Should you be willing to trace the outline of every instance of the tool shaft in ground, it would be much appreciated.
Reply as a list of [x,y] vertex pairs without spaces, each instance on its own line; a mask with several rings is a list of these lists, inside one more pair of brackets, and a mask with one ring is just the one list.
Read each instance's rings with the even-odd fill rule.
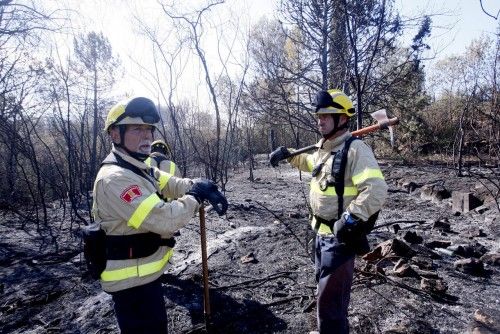
[[210,314],[211,316],[209,293],[208,268],[207,250],[206,239],[205,216],[205,209],[203,205],[199,208],[200,226],[201,243],[202,263],[203,278],[204,292],[204,309],[205,321],[206,329],[208,330],[210,326]]

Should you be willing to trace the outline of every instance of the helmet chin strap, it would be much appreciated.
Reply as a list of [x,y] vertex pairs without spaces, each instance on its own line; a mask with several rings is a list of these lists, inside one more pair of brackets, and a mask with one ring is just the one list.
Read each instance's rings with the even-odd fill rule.
[[348,128],[348,124],[349,122],[347,121],[339,127],[338,125],[340,121],[340,115],[336,114],[332,114],[333,119],[334,123],[334,127],[333,128],[328,134],[324,135],[323,136],[324,139],[327,140],[334,136],[335,134],[341,130]]
[[124,146],[124,145],[116,143],[113,143],[114,146],[122,149],[128,153],[129,155],[135,159],[140,161],[143,162],[150,156],[147,154],[136,152],[131,151]]

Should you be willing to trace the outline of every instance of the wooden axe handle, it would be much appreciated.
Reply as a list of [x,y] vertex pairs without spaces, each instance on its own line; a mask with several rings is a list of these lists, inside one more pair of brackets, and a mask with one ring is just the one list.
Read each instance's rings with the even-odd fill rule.
[[289,157],[293,157],[300,154],[304,153],[317,148],[316,144],[315,144],[299,149],[298,149],[291,153]]
[[204,289],[203,291],[205,324],[205,325],[207,331],[208,333],[211,326],[211,314],[209,293],[208,262],[207,249],[206,234],[205,213],[205,209],[203,203],[199,209],[200,228],[201,244],[202,266],[203,285]]
[[[351,134],[358,137],[376,131],[380,129],[384,129],[397,124],[399,123],[399,119],[396,117],[389,119],[367,127],[357,130],[353,131]],[[293,157],[302,153],[304,153],[318,148],[315,144],[297,150],[290,153],[292,154],[288,157]]]
[[399,119],[396,117],[389,119],[367,127],[357,130],[353,131],[351,134],[354,136],[360,136],[376,131],[380,129],[384,129],[397,124],[399,123]]

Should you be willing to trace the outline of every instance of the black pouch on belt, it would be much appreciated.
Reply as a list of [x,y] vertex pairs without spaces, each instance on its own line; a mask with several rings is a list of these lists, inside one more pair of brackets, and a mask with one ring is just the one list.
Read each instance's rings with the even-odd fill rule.
[[88,226],[87,226],[82,229],[82,235],[84,251],[84,256],[87,266],[88,271],[93,279],[99,279],[101,274],[104,270],[106,266],[106,236],[105,231],[101,229],[99,224],[93,224]]

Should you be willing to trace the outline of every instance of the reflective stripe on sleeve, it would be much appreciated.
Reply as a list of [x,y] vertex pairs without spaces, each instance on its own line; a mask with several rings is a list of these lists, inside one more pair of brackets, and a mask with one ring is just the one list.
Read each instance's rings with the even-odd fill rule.
[[167,172],[160,171],[159,183],[160,191],[162,191],[167,184],[169,180],[173,174],[165,173]]
[[[330,186],[324,191],[321,190],[319,184],[313,179],[310,184],[311,188],[312,191],[319,194],[326,196],[337,196],[337,194],[334,186]],[[344,196],[355,196],[359,193],[356,187],[344,187]]]
[[[172,161],[170,161],[170,165],[169,172],[173,177],[175,174],[176,166],[174,162]],[[172,201],[172,198],[166,198],[167,203],[168,202]],[[168,180],[167,181],[168,183]]]
[[312,172],[314,167],[313,155],[312,157],[312,155],[308,155],[306,159],[307,163],[307,167],[309,172]]
[[110,281],[117,281],[126,279],[134,277],[142,277],[148,275],[153,274],[161,270],[173,255],[173,249],[169,249],[163,258],[157,261],[137,266],[133,266],[120,269],[105,271],[101,274],[101,280],[109,282]]
[[128,221],[128,226],[138,229],[144,220],[151,211],[156,204],[162,201],[159,196],[155,192],[141,202],[132,215]]
[[380,169],[375,169],[367,168],[362,171],[362,172],[358,174],[353,176],[352,179],[353,184],[356,185],[361,183],[366,180],[370,178],[378,178],[383,180],[384,178]]

